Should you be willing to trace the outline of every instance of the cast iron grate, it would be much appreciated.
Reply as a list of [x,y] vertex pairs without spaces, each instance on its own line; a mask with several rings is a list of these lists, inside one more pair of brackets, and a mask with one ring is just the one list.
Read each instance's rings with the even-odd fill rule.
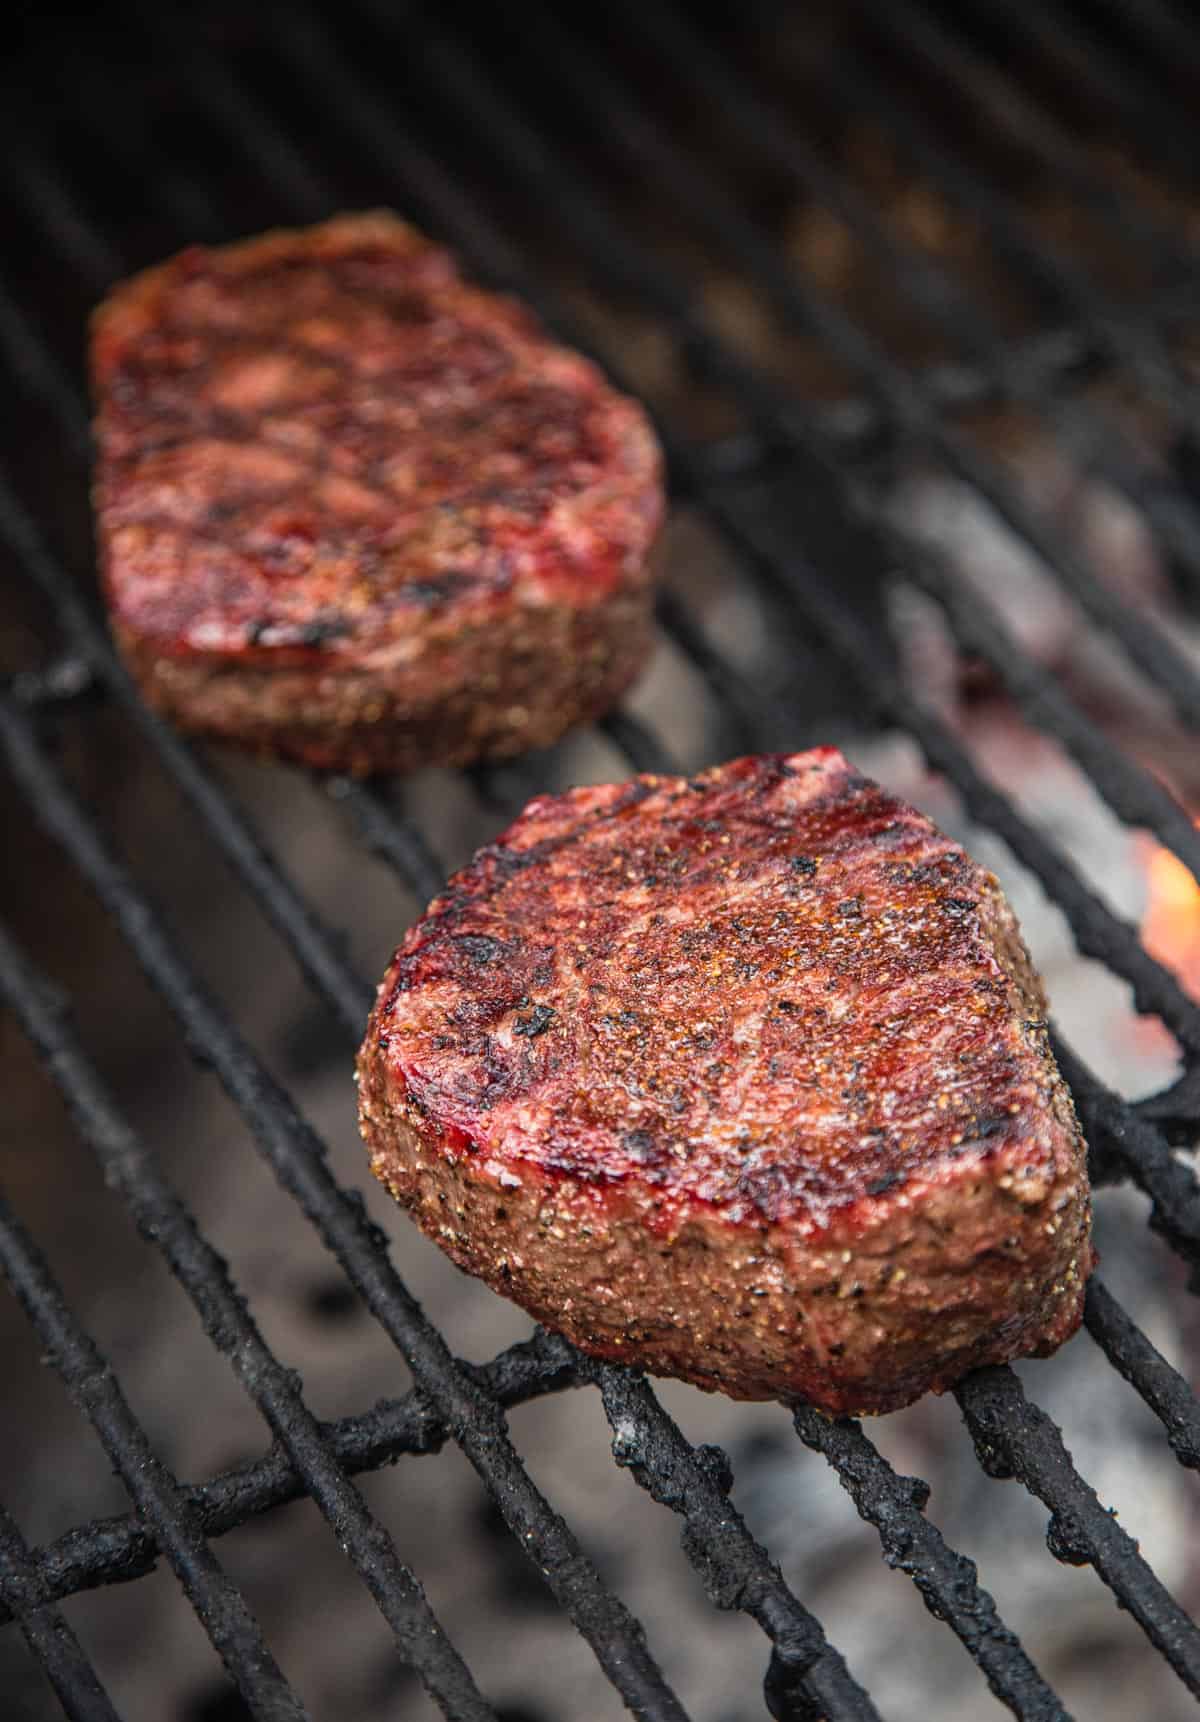
[[[1068,750],[1121,821],[1148,829],[1200,878],[1200,839],[1182,806],[1105,735],[927,546],[901,532],[883,510],[871,463],[894,445],[917,450],[983,498],[1193,731],[1200,720],[1200,678],[1162,629],[1104,583],[958,424],[956,409],[986,400],[1017,402],[1144,512],[1191,590],[1200,574],[1200,515],[1184,484],[1149,466],[1115,411],[1084,406],[1068,381],[1080,371],[1116,370],[1143,390],[1184,448],[1196,437],[1200,392],[1177,344],[1200,277],[1184,228],[1102,171],[1046,101],[1006,76],[997,55],[1009,6],[984,0],[951,26],[921,4],[882,8],[854,22],[834,62],[840,100],[876,118],[979,229],[1040,310],[1043,333],[1009,340],[969,284],[889,231],[868,197],[753,88],[706,30],[667,9],[633,10],[577,34],[546,8],[519,12],[474,46],[462,18],[364,0],[350,21],[354,55],[312,10],[282,10],[225,35],[147,12],[70,47],[57,66],[63,127],[94,131],[113,174],[141,167],[145,243],[127,257],[38,113],[14,103],[9,197],[41,242],[97,296],[114,277],[188,240],[229,237],[222,190],[230,159],[280,221],[317,218],[354,200],[361,168],[492,284],[516,290],[577,345],[596,347],[455,163],[454,131],[485,155],[517,204],[556,211],[564,241],[601,290],[658,322],[693,372],[737,410],[737,434],[702,440],[661,421],[675,491],[714,525],[748,581],[831,654],[882,722],[905,732],[1062,908],[1080,950],[1106,964],[1180,1041],[1185,1073],[1165,1097],[1131,1108],[1058,1042],[1093,1148],[1096,1180],[1132,1180],[1151,1197],[1153,1226],[1200,1270],[1200,1196],[1192,1169],[1171,1148],[1194,1131],[1200,1010],[1055,847],[982,773],[955,732],[907,691],[882,635],[866,625],[852,576],[882,568],[933,597],[962,652],[987,662],[1027,720]],[[115,1714],[55,1603],[168,1560],[254,1716],[305,1714],[210,1544],[233,1527],[303,1494],[315,1500],[391,1628],[400,1654],[452,1718],[494,1714],[352,1476],[456,1441],[627,1706],[645,1719],[684,1716],[637,1624],[524,1469],[504,1425],[506,1408],[573,1386],[598,1387],[619,1464],[683,1520],[683,1544],[716,1605],[749,1613],[770,1644],[767,1703],[778,1718],[874,1718],[879,1711],[733,1507],[725,1455],[687,1442],[645,1381],[539,1333],[480,1367],[458,1362],[407,1291],[355,1192],[336,1183],[318,1136],[210,991],[55,759],[45,725],[100,691],[147,742],[353,1045],[371,989],[204,759],[142,707],[46,523],[46,497],[17,466],[0,472],[0,533],[12,563],[49,598],[59,632],[47,662],[15,677],[0,698],[0,741],[22,804],[66,852],[124,936],[197,1058],[215,1070],[265,1158],[413,1371],[412,1393],[332,1424],[319,1423],[209,1245],[106,1089],[58,993],[7,934],[0,935],[0,991],[49,1069],[106,1176],[182,1285],[275,1437],[268,1456],[195,1487],[181,1484],[156,1459],[111,1370],[73,1314],[17,1215],[0,1203],[0,1260],[46,1350],[127,1485],[134,1509],[32,1550],[0,1511],[0,1610],[19,1625],[73,1718]],[[621,27],[680,90],[847,224],[910,306],[951,334],[955,357],[910,369],[796,266],[682,146],[617,64]],[[985,1470],[1017,1479],[1049,1509],[1052,1553],[1091,1565],[1192,1692],[1200,1697],[1200,1633],[1073,1466],[1057,1428],[1003,1368],[966,1380],[957,1396]],[[999,1699],[1023,1719],[1067,1714],[961,1556],[924,1514],[928,1486],[894,1471],[860,1427],[796,1411],[797,1435],[826,1457],[883,1547],[960,1639]],[[706,312],[684,262],[648,248],[612,210],[607,169],[649,181],[682,227],[702,236],[789,326],[809,331],[857,382],[845,399],[813,407],[730,341]],[[1056,6],[1040,13],[1036,44],[1172,166],[1191,127],[1168,82],[1200,64],[1200,32],[1158,5],[1103,33]],[[1147,264],[1141,294],[1115,296],[942,138],[917,96],[932,81],[959,91]],[[0,272],[0,345],[17,395],[55,418],[73,484],[85,482],[87,406],[18,269]],[[1159,1418],[1179,1463],[1200,1469],[1200,1411],[1190,1390],[1098,1282],[1086,1306],[1089,1334]],[[442,867],[381,786],[334,778],[324,784],[363,842],[426,899]],[[676,596],[664,595],[659,618],[752,746],[787,721],[715,645]],[[185,68],[193,149],[154,129],[121,91],[146,53]],[[547,68],[590,132],[578,156],[551,143],[519,96],[530,66]],[[604,726],[634,769],[670,768],[664,743],[626,712]],[[751,481],[822,500],[818,517],[762,508]],[[281,114],[260,93],[264,56],[290,83]],[[599,357],[626,387],[615,350]],[[380,56],[364,76],[362,43]]]

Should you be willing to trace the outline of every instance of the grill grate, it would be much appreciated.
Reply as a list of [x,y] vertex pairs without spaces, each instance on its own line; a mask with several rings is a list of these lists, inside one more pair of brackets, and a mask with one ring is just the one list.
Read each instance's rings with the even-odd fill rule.
[[[684,271],[644,249],[608,210],[597,174],[569,165],[453,30],[407,6],[363,6],[379,43],[422,44],[421,69],[456,122],[500,161],[517,197],[570,211],[570,243],[607,289],[659,320],[694,370],[742,408],[745,431],[725,444],[700,444],[660,421],[676,493],[698,508],[731,548],[752,588],[787,609],[843,667],[884,722],[905,732],[1064,911],[1079,948],[1129,983],[1139,1010],[1162,1017],[1185,1051],[1185,1076],[1148,1107],[1130,1107],[1058,1042],[1093,1148],[1096,1180],[1130,1179],[1151,1197],[1151,1222],[1194,1270],[1200,1267],[1200,1192],[1170,1144],[1192,1133],[1200,1010],[1047,838],[983,775],[952,730],[906,691],[886,650],[808,543],[832,541],[854,569],[894,568],[937,602],[961,651],[989,663],[1028,722],[1063,745],[1123,823],[1147,828],[1200,877],[1200,841],[1185,810],[1097,727],[930,550],[896,529],[857,454],[878,437],[926,452],[1001,517],[1191,729],[1200,717],[1200,681],[1175,643],[1095,575],[948,415],[951,404],[996,398],[1026,406],[1146,514],[1191,580],[1200,579],[1200,528],[1188,497],[1146,466],[1114,412],[1093,416],[1058,386],[1063,373],[1084,363],[1118,363],[1183,435],[1197,427],[1197,388],[1172,343],[1197,273],[1179,233],[1101,176],[1085,151],[978,48],[919,5],[883,9],[870,21],[891,52],[982,101],[992,122],[1153,262],[1153,294],[1133,311],[1117,303],[938,140],[929,122],[873,69],[874,40],[837,63],[843,99],[883,120],[949,198],[970,210],[995,248],[1065,333],[1008,343],[953,273],[894,240],[860,193],[745,84],[693,24],[665,10],[645,19],[645,45],[748,141],[839,213],[886,265],[897,290],[956,336],[964,363],[910,373],[787,263],[770,239],[703,175],[606,65],[603,47],[537,10],[517,20],[626,171],[650,175],[676,209],[788,320],[813,331],[859,380],[863,398],[815,411],[749,361],[706,318]],[[771,1642],[768,1702],[778,1718],[870,1718],[878,1712],[731,1504],[725,1456],[690,1445],[645,1382],[540,1334],[479,1367],[458,1363],[401,1282],[357,1195],[334,1180],[322,1142],[192,968],[165,920],[72,789],[45,742],[44,721],[96,685],[136,727],[352,1043],[360,1033],[371,989],[202,756],[143,708],[14,471],[0,471],[0,538],[53,607],[65,658],[16,678],[0,702],[0,743],[24,801],[89,883],[179,1024],[194,1057],[212,1065],[267,1160],[410,1366],[417,1387],[407,1397],[323,1426],[263,1337],[226,1271],[106,1089],[52,987],[5,934],[0,941],[0,990],[63,1092],[84,1140],[187,1292],[277,1441],[269,1456],[194,1488],[170,1476],[15,1215],[0,1206],[0,1259],[52,1359],[128,1487],[135,1512],[77,1528],[37,1551],[0,1515],[0,1608],[21,1627],[72,1717],[114,1714],[54,1602],[87,1588],[137,1576],[166,1554],[254,1716],[303,1714],[208,1541],[300,1494],[315,1499],[389,1624],[400,1652],[450,1717],[493,1715],[351,1475],[456,1441],[630,1710],[663,1721],[684,1715],[634,1620],[524,1469],[505,1429],[504,1410],[551,1391],[597,1386],[621,1465],[683,1520],[683,1546],[717,1606],[747,1612]],[[986,1370],[960,1387],[958,1400],[986,1471],[1016,1478],[1049,1508],[1051,1552],[1092,1566],[1191,1691],[1200,1697],[1200,1634],[1074,1468],[1057,1428],[1007,1370]],[[355,70],[318,17],[304,10],[281,21],[272,44],[318,112],[490,283],[516,290],[577,346],[594,345],[457,180]],[[896,1473],[860,1427],[797,1411],[796,1434],[827,1459],[885,1552],[958,1636],[998,1698],[1022,1719],[1066,1716],[974,1573],[925,1515],[927,1485]],[[232,148],[289,219],[318,218],[339,205],[341,189],[257,98],[226,56],[156,14],[137,21],[170,56],[185,60],[216,149]],[[46,242],[98,292],[132,263],[37,141],[37,125],[10,159],[12,182]],[[1200,1413],[1189,1388],[1097,1282],[1086,1307],[1090,1335],[1158,1417],[1180,1464],[1200,1468]],[[0,343],[16,387],[55,416],[77,480],[88,448],[86,404],[21,290],[0,282]],[[383,788],[336,778],[325,785],[361,841],[424,899],[441,883],[441,865]],[[788,723],[668,594],[659,621],[752,742]],[[159,206],[159,248],[223,233],[218,192],[165,154],[144,186]],[[1114,105],[1132,103],[1104,45],[1055,8],[1039,24],[1044,47]],[[828,510],[815,526],[767,516],[743,481],[784,479]],[[665,744],[626,712],[605,721],[607,736],[636,769],[670,769]],[[113,159],[146,160],[136,114],[114,105],[103,132]],[[1198,42],[1156,7],[1147,40],[1196,57]]]

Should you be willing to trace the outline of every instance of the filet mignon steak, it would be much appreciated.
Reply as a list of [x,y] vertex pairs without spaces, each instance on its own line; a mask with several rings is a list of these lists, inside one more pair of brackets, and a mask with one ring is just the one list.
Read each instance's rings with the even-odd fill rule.
[[184,726],[328,768],[401,770],[548,745],[576,721],[600,714],[636,675],[650,647],[651,585],[648,557],[663,511],[659,450],[641,408],[613,391],[589,361],[550,342],[522,307],[463,282],[451,256],[392,215],[375,212],[210,250],[195,247],[119,286],[94,315],[92,361],[99,459],[94,489],[104,585],[116,638],[149,701]]
[[928,821],[828,750],[741,759],[692,779],[650,776],[539,799],[447,885],[404,941],[382,983],[359,1059],[361,1125],[375,1172],[450,1256],[587,1351],[746,1398],[803,1398],[833,1413],[883,1412],[947,1387],[972,1366],[1050,1352],[1076,1330],[1092,1258],[1084,1144],[1069,1095],[1048,1048],[1043,991],[996,880]]

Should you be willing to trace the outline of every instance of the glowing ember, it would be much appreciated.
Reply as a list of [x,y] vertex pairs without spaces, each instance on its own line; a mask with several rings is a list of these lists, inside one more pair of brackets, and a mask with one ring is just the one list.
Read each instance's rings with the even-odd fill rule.
[[1148,897],[1141,931],[1143,944],[1149,953],[1171,969],[1191,996],[1200,999],[1200,888],[1184,864],[1163,847],[1147,842],[1148,856],[1146,865]]

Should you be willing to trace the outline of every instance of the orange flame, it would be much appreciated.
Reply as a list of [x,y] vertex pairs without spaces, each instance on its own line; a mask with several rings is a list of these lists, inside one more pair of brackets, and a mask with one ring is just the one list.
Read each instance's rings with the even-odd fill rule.
[[1141,931],[1143,944],[1151,955],[1171,969],[1191,996],[1200,1000],[1200,887],[1182,862],[1162,846],[1154,845],[1147,860],[1148,900]]

